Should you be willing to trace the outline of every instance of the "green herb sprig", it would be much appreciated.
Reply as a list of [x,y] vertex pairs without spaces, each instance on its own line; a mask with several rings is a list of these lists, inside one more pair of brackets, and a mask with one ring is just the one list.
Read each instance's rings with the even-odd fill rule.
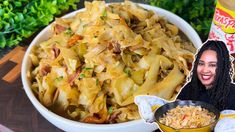
[[149,3],[149,4],[168,10],[176,14],[181,17],[193,26],[202,38],[207,38],[207,36],[209,33],[212,20],[214,12],[215,5],[215,1],[213,0],[148,0],[145,1]]
[[26,38],[30,37],[31,35],[43,27],[47,25],[52,21],[53,21],[54,17],[69,9],[71,7],[75,10],[77,7],[76,3],[80,2],[78,1],[80,0],[16,0],[18,1],[10,0],[4,0],[0,2],[0,48],[3,48],[7,46],[10,47],[19,44],[19,42]]

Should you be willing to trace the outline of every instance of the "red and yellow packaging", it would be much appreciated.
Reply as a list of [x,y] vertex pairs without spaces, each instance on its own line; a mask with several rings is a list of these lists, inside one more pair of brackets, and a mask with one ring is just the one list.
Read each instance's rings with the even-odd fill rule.
[[[220,40],[224,41],[226,43],[229,50],[231,54],[234,53],[235,53],[235,0],[227,0],[224,2],[221,0],[217,0],[217,2],[213,19],[209,36],[209,39]],[[226,3],[228,6],[229,4],[229,8],[227,8],[225,7]],[[234,4],[234,10],[231,10],[231,8]],[[225,4],[222,4],[222,2],[225,3]],[[229,2],[231,3],[228,3]]]

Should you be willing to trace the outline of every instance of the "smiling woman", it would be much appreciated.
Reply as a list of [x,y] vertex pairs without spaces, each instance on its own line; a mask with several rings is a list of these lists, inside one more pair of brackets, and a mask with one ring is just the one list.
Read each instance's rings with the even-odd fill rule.
[[212,85],[213,82],[215,78],[217,65],[217,53],[214,51],[209,49],[205,51],[204,51],[199,61],[197,69],[197,74],[199,79],[204,86],[205,84],[206,89],[209,89]]
[[228,50],[224,42],[220,41],[208,40],[200,49],[196,55],[196,58],[194,62],[194,66],[191,72],[191,76],[189,76],[189,81],[184,87],[180,93],[177,98],[184,100],[192,100],[203,101],[215,105],[219,110],[230,109],[235,109],[235,103],[231,102],[235,100],[235,84],[231,83],[232,79],[231,78],[233,74],[232,64],[232,60]]

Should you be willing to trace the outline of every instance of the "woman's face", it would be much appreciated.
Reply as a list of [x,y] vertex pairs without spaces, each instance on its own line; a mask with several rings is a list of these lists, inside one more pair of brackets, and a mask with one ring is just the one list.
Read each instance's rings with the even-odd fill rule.
[[201,82],[207,89],[211,87],[216,75],[217,61],[217,53],[215,51],[211,50],[205,50],[202,54],[199,60],[198,66],[197,69],[197,73],[198,77]]

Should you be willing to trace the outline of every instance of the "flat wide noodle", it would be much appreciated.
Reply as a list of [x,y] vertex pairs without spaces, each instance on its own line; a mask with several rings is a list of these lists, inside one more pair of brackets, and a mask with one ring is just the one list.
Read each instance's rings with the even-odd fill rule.
[[178,92],[190,70],[188,66],[193,60],[194,55],[191,49],[195,49],[189,41],[180,36],[178,27],[166,21],[161,15],[145,9],[130,1],[106,5],[104,1],[94,1],[92,2],[85,2],[85,10],[77,13],[74,17],[66,19],[58,18],[52,25],[53,35],[47,40],[40,43],[33,48],[30,55],[33,66],[29,72],[28,76],[31,81],[33,91],[43,105],[56,111],[64,111],[64,116],[78,121],[90,123],[116,123],[139,119],[138,109],[134,103],[134,97],[137,95],[144,95],[148,94],[155,95],[168,100],[174,99]]

